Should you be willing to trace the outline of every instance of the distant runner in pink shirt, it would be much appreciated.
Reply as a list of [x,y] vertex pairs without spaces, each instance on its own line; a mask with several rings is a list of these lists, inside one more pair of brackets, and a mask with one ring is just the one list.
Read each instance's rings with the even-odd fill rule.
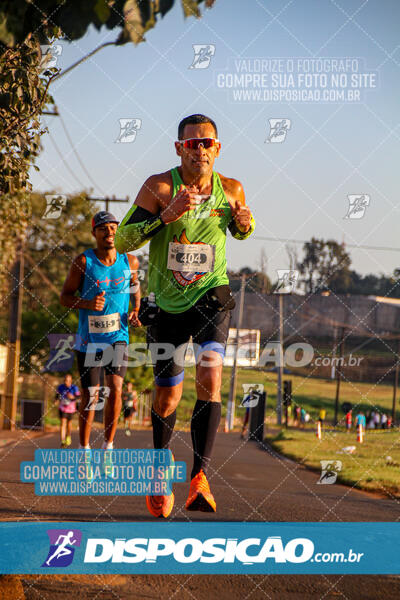
[[61,438],[61,447],[64,448],[71,445],[72,418],[76,411],[76,401],[80,396],[80,392],[78,387],[72,383],[72,378],[71,374],[65,374],[64,383],[58,386],[57,391],[56,398],[59,402],[59,415],[61,422],[60,432]]

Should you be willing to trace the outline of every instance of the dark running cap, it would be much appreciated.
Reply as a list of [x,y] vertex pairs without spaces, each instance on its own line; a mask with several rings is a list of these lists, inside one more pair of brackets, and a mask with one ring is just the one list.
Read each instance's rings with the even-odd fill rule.
[[103,224],[113,222],[118,224],[119,220],[111,213],[107,211],[101,211],[97,213],[96,213],[92,219],[92,231],[96,227]]

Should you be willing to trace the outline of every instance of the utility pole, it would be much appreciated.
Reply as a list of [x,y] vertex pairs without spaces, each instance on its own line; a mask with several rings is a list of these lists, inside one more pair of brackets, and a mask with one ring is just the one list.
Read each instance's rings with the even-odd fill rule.
[[3,429],[14,430],[16,423],[18,390],[18,382],[20,351],[21,319],[21,314],[23,290],[22,280],[24,275],[24,266],[23,241],[20,241],[15,261],[12,270],[10,302],[6,370],[4,414]]
[[120,202],[124,203],[128,203],[129,201],[129,196],[128,196],[124,199],[115,198],[115,196],[110,196],[112,197],[95,198],[97,197],[88,197],[87,200],[97,202],[104,202],[105,204],[105,210],[108,211],[109,209],[109,203]]
[[[337,330],[336,324],[333,329],[333,339],[334,341],[333,346],[332,357],[334,358],[336,357],[337,347]],[[336,370],[334,362],[334,360],[331,367],[331,379],[335,379]]]
[[242,272],[241,279],[239,309],[237,326],[236,331],[236,337],[234,353],[234,357],[231,375],[230,390],[227,410],[226,423],[226,430],[229,431],[233,429],[234,424],[235,406],[237,375],[237,361],[239,345],[239,333],[242,323],[245,289],[245,285],[246,275]]
[[283,295],[282,292],[279,296],[279,358],[277,374],[277,403],[276,407],[277,415],[277,424],[280,425],[282,424],[282,393],[283,371]]
[[341,368],[336,367],[336,389],[335,404],[334,425],[336,428],[338,421],[339,400],[340,390],[340,385],[342,374],[343,362],[344,348],[344,340],[345,328],[342,327],[341,330],[339,359],[338,364]]

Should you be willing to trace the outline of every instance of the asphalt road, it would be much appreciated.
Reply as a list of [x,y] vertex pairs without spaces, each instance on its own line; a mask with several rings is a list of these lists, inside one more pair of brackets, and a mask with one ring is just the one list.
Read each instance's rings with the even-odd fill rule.
[[[174,485],[176,501],[170,520],[177,521],[396,521],[400,518],[400,502],[380,497],[339,485],[317,485],[318,474],[278,455],[273,451],[262,449],[254,443],[242,443],[238,435],[218,433],[213,462],[209,474],[210,485],[217,503],[217,514],[189,513],[184,509],[189,483]],[[178,598],[186,600],[235,599],[328,599],[339,598],[359,600],[400,598],[400,576],[343,576],[339,575],[287,576],[202,576],[198,575],[110,576],[58,576],[23,576],[22,581],[26,600],[54,600],[78,597],[83,599]],[[18,482],[20,461],[33,460],[35,447],[46,448],[58,447],[58,435],[47,434],[39,438],[21,440],[0,450],[1,479],[0,494],[0,521],[32,520],[59,521],[145,521],[153,518],[148,514],[143,497],[39,497],[34,494],[33,485]],[[123,431],[117,431],[116,448],[151,448],[151,431],[135,431],[131,437],[126,437]],[[190,433],[176,431],[171,446],[176,460],[187,460],[189,472],[191,465],[191,446]],[[101,435],[94,432],[99,437],[93,447],[100,447]],[[77,447],[77,433],[73,434],[73,447]]]

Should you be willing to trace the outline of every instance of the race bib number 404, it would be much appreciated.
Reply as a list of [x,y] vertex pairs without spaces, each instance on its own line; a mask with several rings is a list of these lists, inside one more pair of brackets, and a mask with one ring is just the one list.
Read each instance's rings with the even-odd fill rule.
[[89,333],[109,333],[117,331],[121,328],[120,316],[119,312],[107,315],[89,315],[88,317]]
[[214,268],[215,256],[215,246],[206,244],[183,244],[170,242],[169,245],[167,268],[174,271],[187,272],[212,272]]

